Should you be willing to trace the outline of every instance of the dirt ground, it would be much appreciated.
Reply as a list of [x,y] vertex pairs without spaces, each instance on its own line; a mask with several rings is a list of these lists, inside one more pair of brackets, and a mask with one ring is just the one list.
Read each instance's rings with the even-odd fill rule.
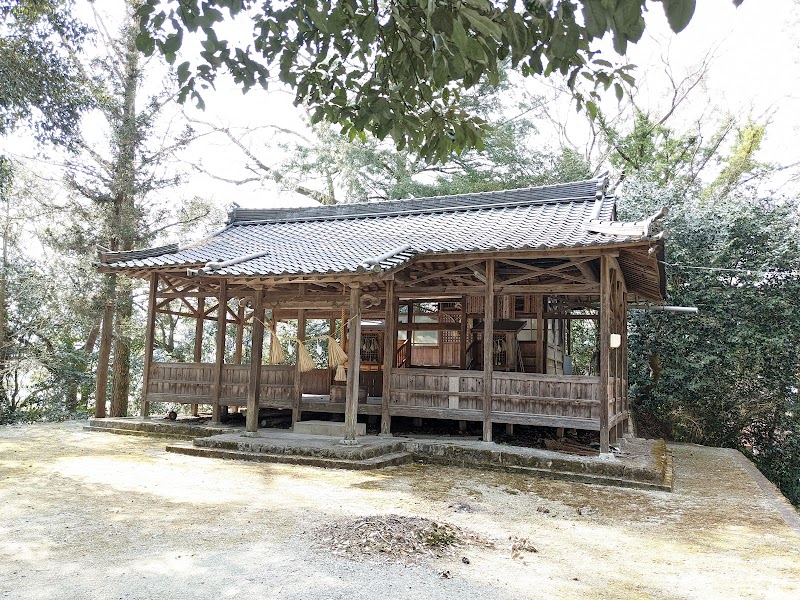
[[[800,521],[746,466],[734,451],[683,445],[673,446],[676,476],[674,493],[632,490],[529,478],[523,476],[418,464],[368,473],[215,460],[165,453],[163,440],[82,431],[82,423],[73,423],[0,428],[0,598],[50,599],[261,598],[326,599],[573,598],[800,598]],[[432,556],[415,561],[398,556],[342,553],[323,532],[341,523],[385,514],[430,519],[491,543],[468,543],[440,558]]]

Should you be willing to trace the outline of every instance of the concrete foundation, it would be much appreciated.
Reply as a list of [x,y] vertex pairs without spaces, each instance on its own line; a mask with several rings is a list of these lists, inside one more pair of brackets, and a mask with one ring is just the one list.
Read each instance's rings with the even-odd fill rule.
[[[344,437],[345,433],[345,423],[341,422],[324,421],[316,420],[311,420],[307,421],[299,421],[294,425],[293,432],[298,434],[307,435],[317,435],[335,437]],[[362,423],[356,423],[356,436],[366,436],[366,424]]]
[[341,445],[344,423],[314,421],[298,422],[294,431],[282,429],[259,429],[257,437],[247,437],[242,429],[203,427],[178,422],[160,423],[154,432],[151,421],[129,419],[90,419],[89,430],[150,435],[164,435],[164,428],[173,429],[172,438],[192,438],[191,442],[170,443],[166,451],[187,455],[261,462],[286,463],[331,468],[358,469],[373,469],[419,462],[519,473],[532,476],[596,484],[671,491],[673,478],[672,456],[663,440],[647,440],[636,438],[624,438],[618,441],[619,451],[598,456],[579,456],[546,450],[489,443],[477,440],[427,436],[402,437],[365,435],[361,428],[358,446]]

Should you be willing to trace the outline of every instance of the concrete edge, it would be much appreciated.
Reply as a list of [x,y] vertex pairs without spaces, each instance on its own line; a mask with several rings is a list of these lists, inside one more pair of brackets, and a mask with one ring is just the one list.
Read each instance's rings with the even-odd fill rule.
[[485,462],[468,462],[441,456],[424,454],[413,452],[414,460],[426,464],[433,464],[494,471],[501,472],[530,475],[546,479],[557,480],[578,483],[654,491],[673,491],[670,485],[631,479],[624,479],[589,473],[582,473],[543,469],[541,468]]
[[764,474],[740,451],[733,449],[733,452],[742,466],[747,472],[765,495],[787,525],[800,538],[800,514],[796,508],[792,505],[775,484],[768,480]]

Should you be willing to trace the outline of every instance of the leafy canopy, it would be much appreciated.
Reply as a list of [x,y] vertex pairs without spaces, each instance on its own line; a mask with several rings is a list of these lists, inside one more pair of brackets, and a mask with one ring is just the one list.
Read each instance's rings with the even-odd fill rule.
[[71,16],[73,2],[69,0],[0,0],[0,126],[0,135],[6,134],[19,124],[25,122],[31,126],[36,137],[41,140],[69,145],[77,135],[81,112],[92,104],[86,83],[70,50],[82,44],[88,32],[87,28]]
[[[578,104],[595,114],[598,91],[615,85],[619,96],[623,90],[618,81],[633,82],[629,65],[616,67],[599,55],[595,42],[610,33],[616,53],[624,54],[629,43],[640,41],[645,27],[646,0],[305,0],[259,3],[254,0],[147,0],[138,12],[141,28],[136,45],[148,56],[157,50],[174,62],[187,32],[197,35],[202,46],[200,61],[185,61],[176,68],[182,101],[190,96],[202,107],[201,86],[212,84],[219,70],[227,70],[245,91],[256,85],[266,86],[273,74],[294,90],[296,103],[310,106],[314,123],[324,119],[342,126],[342,132],[354,136],[366,130],[381,140],[390,135],[399,149],[409,147],[430,161],[442,161],[452,152],[481,146],[487,128],[484,120],[460,107],[459,90],[472,88],[484,76],[496,81],[506,61],[526,75],[550,75],[557,72],[566,78]],[[695,0],[660,0],[672,30],[681,31],[694,13]],[[241,14],[249,18],[254,29],[244,45],[218,38],[224,21]],[[579,91],[578,76],[590,83],[586,95]]]

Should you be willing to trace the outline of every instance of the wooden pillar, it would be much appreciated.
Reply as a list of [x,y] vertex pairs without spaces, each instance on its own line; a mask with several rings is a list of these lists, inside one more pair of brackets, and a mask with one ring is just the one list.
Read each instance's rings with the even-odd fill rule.
[[[157,273],[151,273],[150,276],[145,344],[143,376],[143,383],[142,398],[140,410],[141,416],[145,418],[149,416],[150,403],[148,397],[149,382],[151,371],[154,345],[155,327],[155,312],[158,282],[158,277]],[[105,399],[103,399],[103,410],[105,407]]]
[[381,434],[389,436],[391,427],[391,417],[389,411],[392,371],[395,365],[395,356],[397,348],[396,340],[397,336],[397,326],[399,306],[399,299],[394,295],[395,280],[388,280],[386,284],[386,300],[382,378],[382,399]]
[[[194,345],[194,363],[202,363],[202,349],[205,305],[205,298],[201,295],[197,300],[197,314]],[[199,404],[192,404],[192,412],[193,416],[198,416],[199,408]]]
[[[243,356],[243,340],[245,325],[245,309],[243,305],[239,304],[237,311],[237,317],[236,334],[234,350],[234,356],[233,360],[234,364],[241,365]],[[230,407],[231,412],[235,413],[239,412],[239,405],[235,405]]]
[[609,417],[608,410],[610,390],[609,385],[610,351],[611,315],[611,301],[610,260],[608,256],[602,254],[601,259],[600,292],[600,381],[600,448],[602,453],[609,453]]
[[227,320],[227,280],[221,279],[218,300],[216,342],[216,351],[214,377],[215,379],[212,394],[212,423],[221,423],[222,408],[220,404],[223,376],[224,363]]
[[[413,365],[413,332],[411,329],[407,329],[406,333],[408,342],[407,355],[407,368],[411,368]],[[407,310],[407,323],[410,324],[414,321],[413,315],[414,305],[413,299],[406,302]]]
[[243,344],[244,330],[246,326],[245,315],[245,308],[241,303],[238,307],[237,316],[237,326],[234,353],[234,364],[241,365],[243,357]]
[[546,352],[545,319],[543,318],[544,306],[544,298],[540,295],[536,295],[534,298],[537,324],[536,353],[537,372],[542,374],[546,372]]
[[345,413],[345,436],[341,443],[348,444],[356,444],[356,430],[360,373],[361,331],[361,308],[360,304],[361,292],[359,284],[352,284],[350,291],[350,307],[348,337],[348,359]]
[[247,402],[246,431],[253,433],[258,431],[258,420],[261,374],[261,368],[263,349],[264,327],[264,303],[263,290],[257,289],[255,293],[252,329],[251,359],[249,376]]
[[300,341],[296,343],[296,362],[295,371],[294,394],[292,409],[292,426],[301,419],[302,385],[302,373],[300,369],[300,347],[305,339],[306,324],[305,309],[298,309],[298,329],[297,337]]
[[101,336],[96,377],[96,383],[94,417],[97,418],[106,418],[106,413],[107,390],[108,384],[108,374],[110,362],[110,357],[113,333],[113,322],[115,307],[113,299],[109,299],[106,304],[102,321]]
[[494,278],[495,264],[493,259],[486,259],[486,291],[484,305],[483,359],[484,375],[483,414],[483,441],[492,442],[492,429],[491,412],[493,385],[492,381],[493,365],[493,339],[494,307]]
[[460,369],[464,370],[467,369],[467,358],[466,354],[467,348],[467,337],[468,333],[467,326],[467,297],[465,296],[461,297],[460,329]]
[[621,433],[629,433],[629,413],[628,390],[628,350],[627,327],[627,292],[623,292],[622,299],[622,327],[621,331],[622,341],[621,347],[622,367],[621,371],[622,385],[623,409],[626,415],[622,423]]

